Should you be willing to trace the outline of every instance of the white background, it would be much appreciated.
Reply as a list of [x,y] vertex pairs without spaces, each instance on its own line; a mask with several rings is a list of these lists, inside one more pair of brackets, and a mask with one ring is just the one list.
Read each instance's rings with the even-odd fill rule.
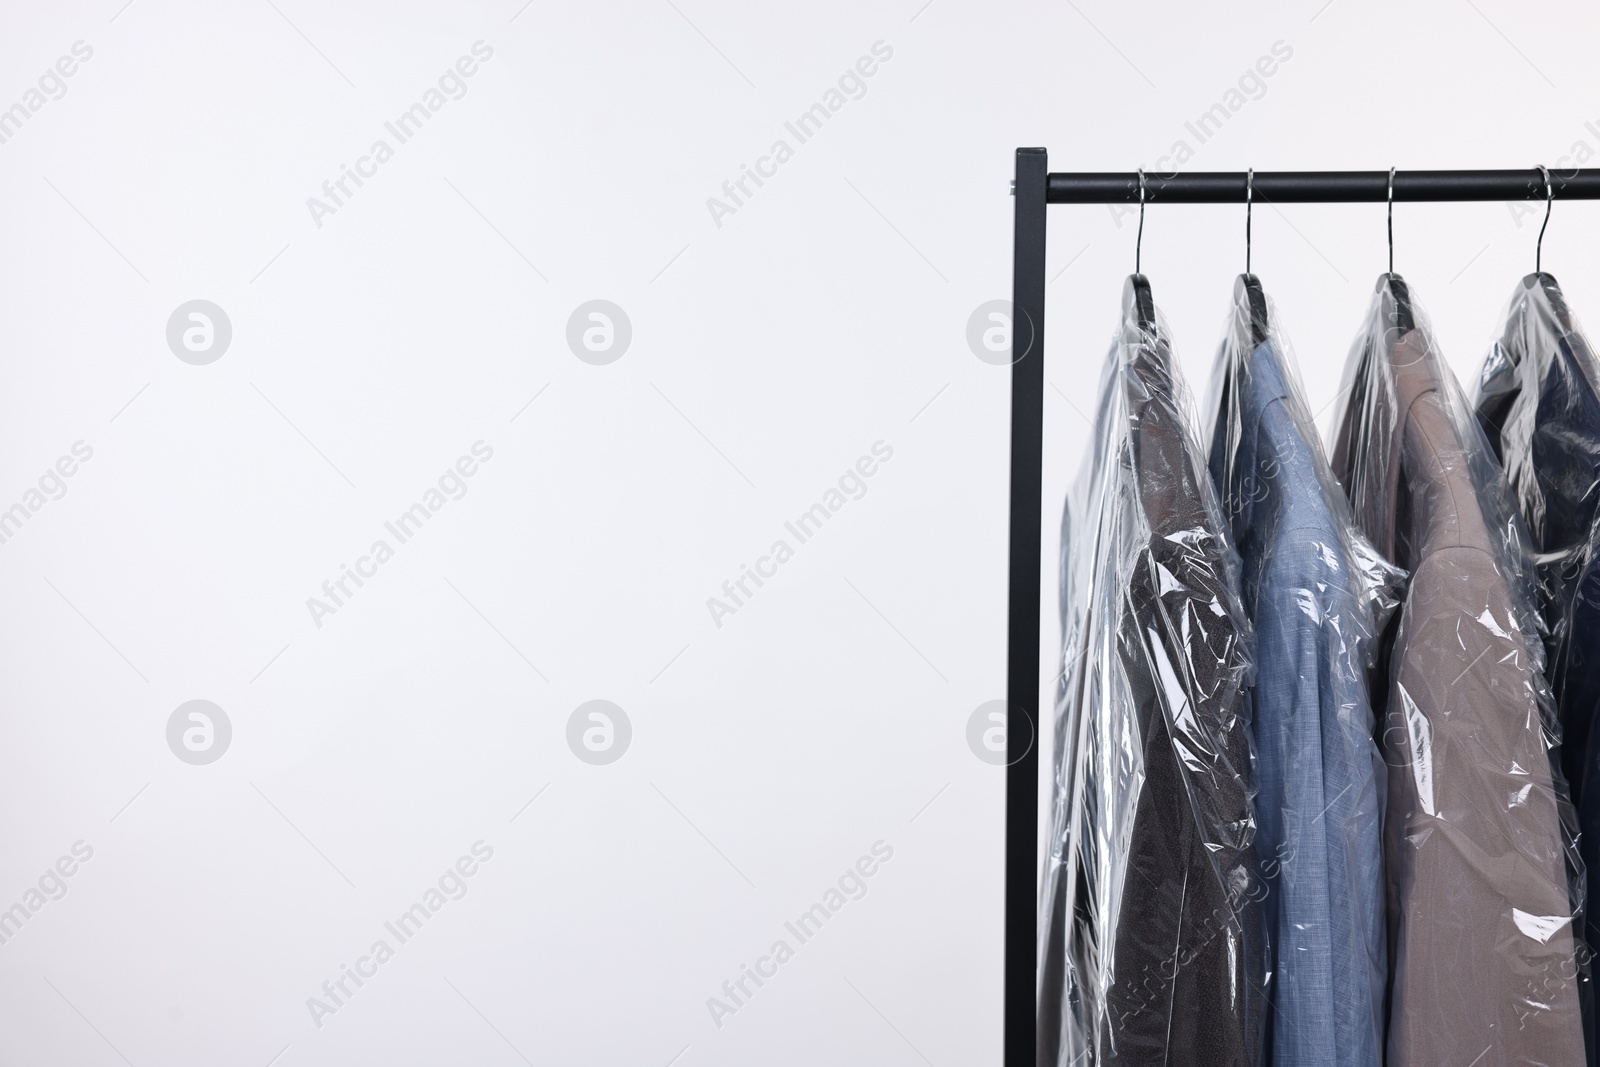
[[[1194,170],[1522,167],[1600,148],[1594,13],[1577,5],[1508,3],[982,4],[953,0],[777,7],[689,0],[596,4],[142,0],[36,5],[7,0],[0,18],[0,109],[15,104],[79,40],[94,54],[0,149],[0,510],[16,503],[80,439],[94,456],[0,548],[0,909],[16,903],[77,840],[94,855],[0,950],[0,1062],[35,1064],[934,1064],[1000,1062],[1002,773],[968,749],[968,716],[1003,693],[1008,375],[967,348],[968,315],[1010,291],[1012,150],[1046,145],[1053,170],[1131,170],[1188,141]],[[1276,302],[1323,423],[1385,252],[1382,205],[1257,207],[1253,265]],[[1045,614],[1053,632],[1055,530],[1133,248],[1133,220],[1097,206],[1050,209]],[[1538,218],[1494,204],[1398,206],[1395,256],[1459,375],[1470,381],[1516,279],[1532,269]],[[1155,208],[1146,217],[1143,264],[1200,395],[1244,252],[1242,207]],[[494,858],[320,1028],[306,1004],[479,839]],[[494,458],[335,614],[314,623],[306,604],[480,439]],[[706,604],[880,439],[894,457],[736,613],[714,624]],[[306,206],[454,63],[481,39],[494,56],[320,228]],[[1581,317],[1600,302],[1599,205],[1557,204],[1543,257]],[[232,321],[231,347],[206,367],[180,362],[165,341],[168,316],[189,299],[213,300]],[[623,759],[592,767],[567,747],[568,716],[596,697],[624,707],[634,732]],[[192,698],[225,708],[234,738],[218,762],[192,767],[167,748],[167,718]],[[620,360],[595,367],[567,348],[568,316],[596,297],[625,308],[634,337]],[[878,840],[894,855],[807,945],[784,930]],[[784,130],[880,40],[894,53],[808,144]],[[1185,130],[1281,40],[1293,54],[1206,144]],[[737,1013],[714,1023],[706,1001],[783,937],[797,952]],[[718,226],[705,202],[782,137],[795,156]]]

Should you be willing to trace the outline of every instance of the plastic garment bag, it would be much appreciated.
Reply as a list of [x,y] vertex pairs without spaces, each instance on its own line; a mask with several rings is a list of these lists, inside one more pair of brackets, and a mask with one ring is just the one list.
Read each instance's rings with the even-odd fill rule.
[[1242,564],[1242,598],[1256,633],[1256,677],[1249,695],[1258,780],[1256,858],[1265,889],[1261,907],[1270,943],[1271,1003],[1264,1036],[1268,1062],[1299,1067],[1381,1067],[1387,961],[1381,829],[1385,768],[1377,749],[1368,683],[1382,626],[1393,611],[1402,578],[1354,528],[1345,497],[1328,466],[1277,318],[1253,277],[1243,275],[1236,284],[1234,304],[1214,373],[1210,465]]
[[1354,343],[1346,369],[1344,406],[1335,424],[1334,470],[1344,485],[1359,527],[1380,551],[1411,574],[1375,699],[1382,699],[1380,743],[1389,771],[1384,831],[1391,977],[1387,1061],[1390,1067],[1456,1064],[1501,1067],[1584,1063],[1578,975],[1581,958],[1572,909],[1579,872],[1573,815],[1555,753],[1558,733],[1543,664],[1532,563],[1524,529],[1500,468],[1401,278],[1382,275],[1365,326]]
[[[1488,354],[1476,389],[1478,419],[1502,465],[1535,549],[1541,611],[1545,627],[1546,671],[1557,705],[1562,734],[1561,763],[1578,812],[1580,853],[1587,871],[1600,864],[1600,736],[1593,724],[1600,707],[1600,557],[1600,367],[1551,274],[1535,273],[1521,280],[1508,306],[1501,335]],[[1600,880],[1590,878],[1584,898],[1584,941],[1590,946],[1597,944]],[[1590,967],[1581,972],[1591,1063],[1596,1053]]]
[[1255,1065],[1258,1061],[1264,954],[1254,873],[1251,762],[1244,691],[1249,679],[1251,634],[1237,597],[1237,568],[1165,332],[1137,275],[1125,292],[1123,321],[1106,362],[1091,454],[1066,510],[1062,540],[1063,674],[1058,703],[1052,828],[1043,899],[1039,1032],[1040,1064]]

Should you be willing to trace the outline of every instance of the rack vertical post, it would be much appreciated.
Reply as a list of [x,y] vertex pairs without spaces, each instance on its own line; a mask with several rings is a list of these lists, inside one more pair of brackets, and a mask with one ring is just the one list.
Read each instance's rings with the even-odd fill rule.
[[1040,579],[1042,483],[1042,421],[1044,378],[1044,319],[1048,166],[1045,148],[1019,148],[1016,152],[1014,198],[1014,254],[1011,381],[1007,690],[1007,724],[1004,1000],[1004,1064],[1008,1067],[1033,1067],[1036,1056],[1037,852],[1039,791]]

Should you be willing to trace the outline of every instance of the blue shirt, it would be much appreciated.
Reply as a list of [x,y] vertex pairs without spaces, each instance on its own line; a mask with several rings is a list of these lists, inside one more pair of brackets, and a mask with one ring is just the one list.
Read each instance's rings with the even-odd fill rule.
[[1242,564],[1243,599],[1257,634],[1257,675],[1253,691],[1253,728],[1259,783],[1256,848],[1265,888],[1264,908],[1271,963],[1266,1062],[1296,1066],[1377,1067],[1382,1063],[1386,949],[1380,801],[1386,772],[1374,741],[1365,659],[1375,634],[1341,522],[1324,494],[1332,476],[1318,478],[1325,459],[1297,423],[1279,354],[1269,341],[1243,357],[1230,345],[1221,357],[1245,363],[1232,368],[1213,443],[1210,467],[1226,506]]

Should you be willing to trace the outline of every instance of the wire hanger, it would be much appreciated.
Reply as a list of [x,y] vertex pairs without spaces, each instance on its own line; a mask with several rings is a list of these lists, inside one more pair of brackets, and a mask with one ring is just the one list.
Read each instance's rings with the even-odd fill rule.
[[1546,192],[1546,200],[1547,210],[1538,237],[1536,247],[1536,274],[1542,273],[1542,241],[1550,218],[1551,210],[1553,206],[1553,189],[1548,170],[1545,165],[1541,164],[1536,166],[1543,176]]
[[1252,346],[1264,343],[1269,336],[1269,320],[1267,304],[1259,279],[1250,272],[1252,239],[1253,187],[1253,167],[1246,174],[1246,257],[1245,272],[1236,280],[1235,291],[1236,307],[1242,296],[1248,307],[1250,315],[1250,342]]
[[1404,280],[1393,271],[1393,219],[1394,185],[1396,169],[1392,167],[1389,173],[1387,198],[1388,214],[1388,243],[1389,263],[1388,272],[1380,278],[1379,289],[1387,286],[1393,297],[1393,324],[1399,331],[1406,332],[1415,329],[1415,320],[1408,286]]
[[1396,169],[1392,167],[1389,173],[1387,195],[1387,226],[1388,248],[1388,273],[1393,275],[1393,200],[1394,180]]
[[1152,332],[1156,329],[1153,299],[1148,280],[1141,272],[1142,236],[1146,198],[1146,185],[1144,172],[1141,167],[1138,172],[1140,213],[1136,244],[1135,272],[1127,281],[1124,292],[1124,306],[1131,306],[1139,328]]
[[1146,195],[1146,188],[1143,170],[1139,168],[1137,172],[1139,185],[1139,219],[1136,240],[1136,259],[1135,274],[1141,274],[1142,234],[1144,222]]
[[1575,332],[1575,325],[1572,320],[1570,310],[1555,276],[1542,272],[1542,240],[1549,221],[1553,202],[1553,187],[1547,167],[1541,164],[1537,166],[1545,183],[1547,209],[1536,244],[1536,263],[1535,272],[1524,279],[1524,288],[1531,289],[1538,287],[1543,291],[1560,328],[1568,333]]
[[1247,206],[1246,227],[1246,255],[1245,274],[1250,275],[1252,236],[1253,184],[1253,168],[1248,168],[1246,176],[1246,202]]

